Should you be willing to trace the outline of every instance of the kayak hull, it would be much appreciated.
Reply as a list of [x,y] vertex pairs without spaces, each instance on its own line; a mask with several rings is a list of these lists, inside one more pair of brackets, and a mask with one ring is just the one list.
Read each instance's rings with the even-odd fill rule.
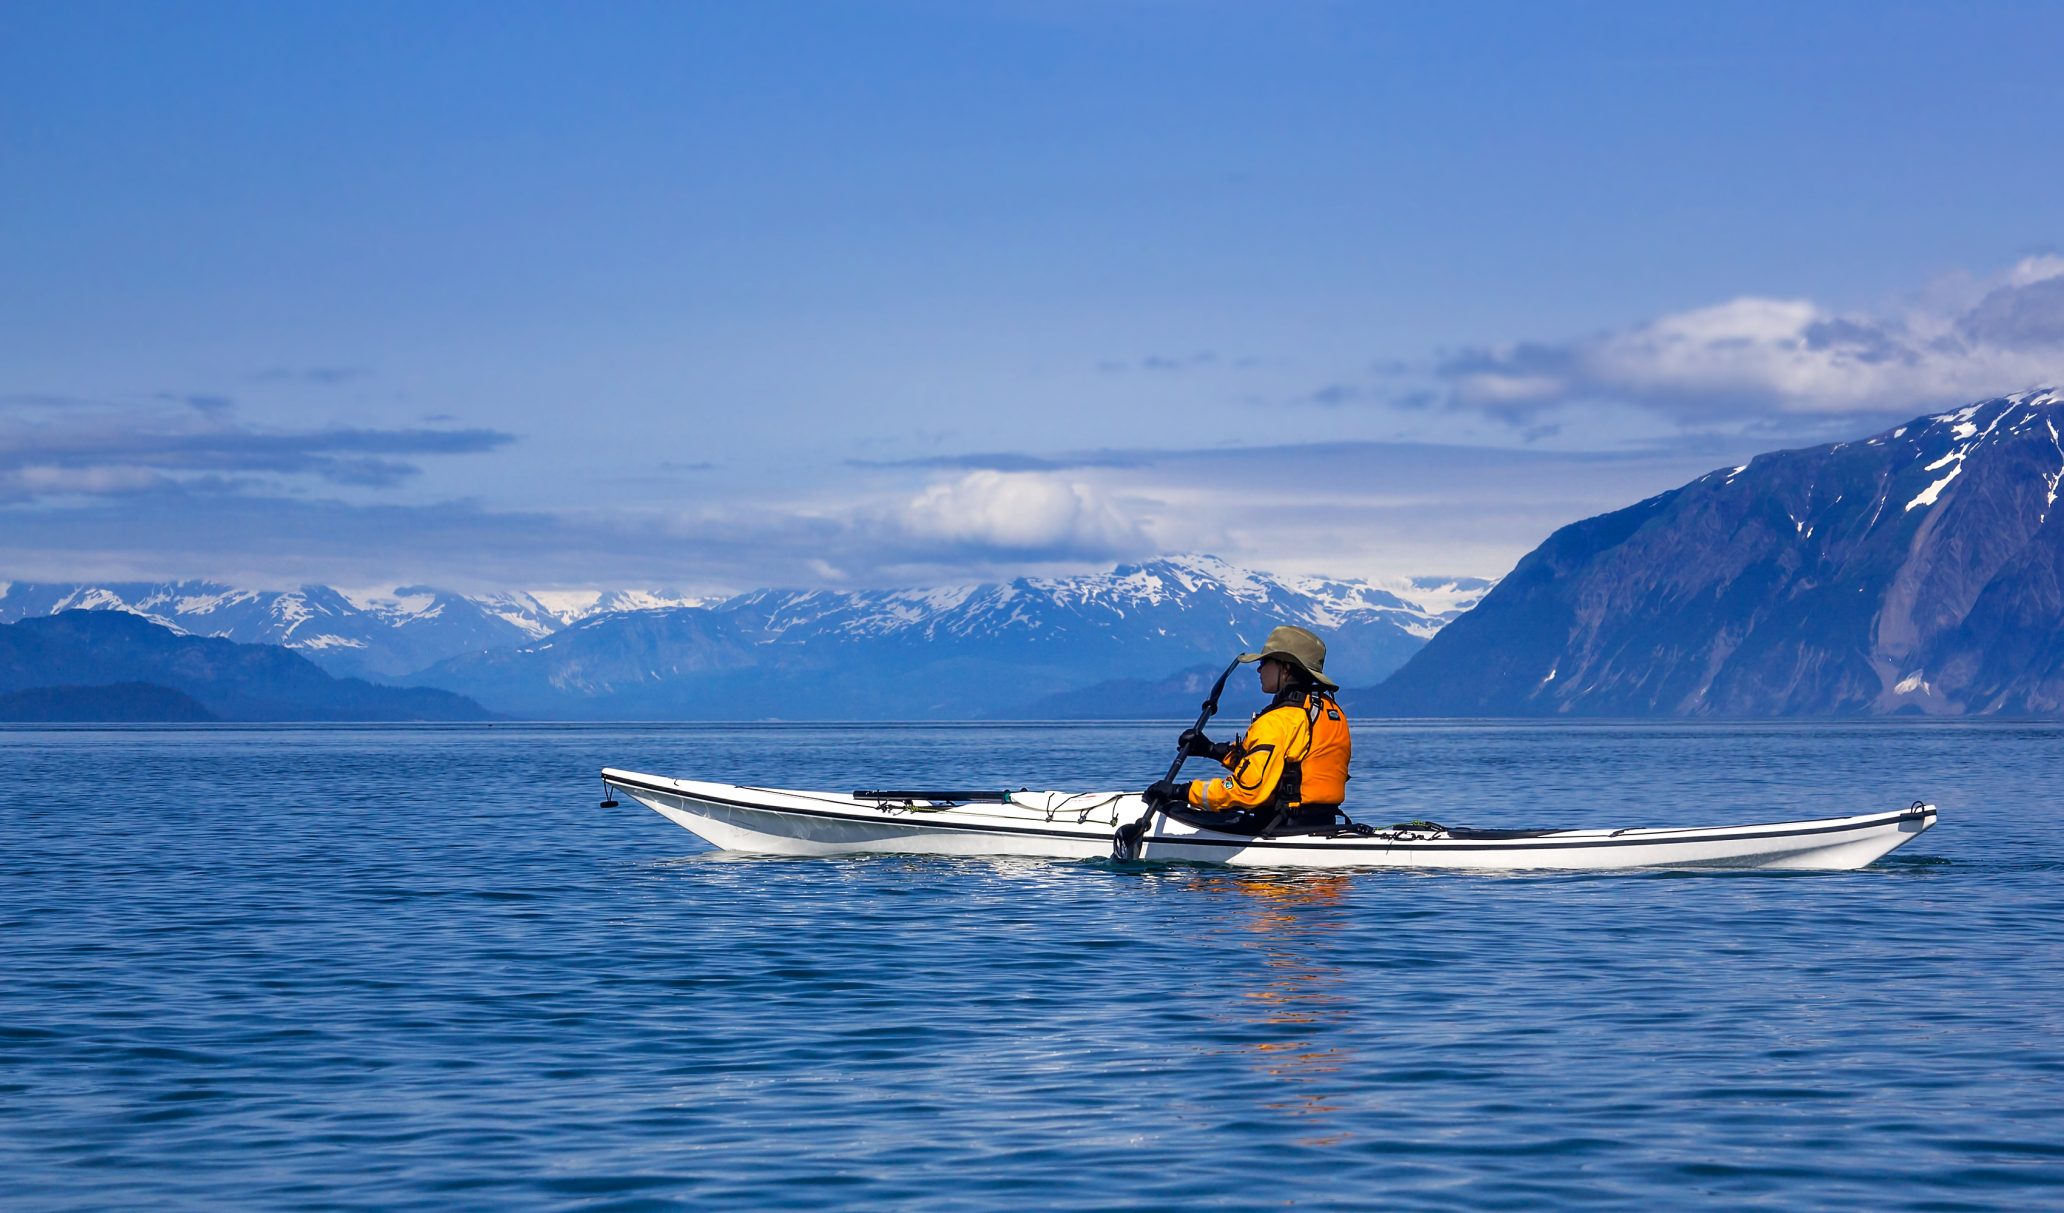
[[[1848,870],[1865,867],[1935,825],[1937,808],[1918,802],[1908,809],[1847,817],[1726,827],[1543,831],[1523,837],[1486,837],[1429,829],[1382,829],[1368,836],[1294,835],[1266,838],[1221,833],[1158,815],[1143,843],[1142,860],[1209,863],[1248,867],[1394,867],[1505,870],[1543,869],[1594,870],[1653,867]],[[1138,793],[1016,792],[1002,805],[914,800],[883,802],[840,793],[736,786],[605,769],[602,781],[724,850],[771,855],[812,856],[887,854],[1109,859],[1117,827],[1136,820],[1146,811]]]

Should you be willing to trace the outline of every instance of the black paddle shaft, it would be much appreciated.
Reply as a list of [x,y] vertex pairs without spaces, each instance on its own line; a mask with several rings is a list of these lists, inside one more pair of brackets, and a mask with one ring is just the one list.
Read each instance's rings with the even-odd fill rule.
[[1202,707],[1196,722],[1188,734],[1178,739],[1176,751],[1165,779],[1173,781],[1189,755],[1187,745],[1189,735],[1201,734],[1208,721],[1215,715],[1224,687],[1232,674],[1241,663],[1236,657],[1218,677]]
[[[1164,781],[1174,781],[1189,755],[1187,742],[1190,736],[1200,734],[1216,711],[1225,685],[1241,662],[1237,657],[1219,675],[1203,704],[1196,722],[1189,732],[1178,739],[1176,751]],[[1148,824],[1160,810],[1158,804],[1149,804],[1145,813],[1135,822],[1119,828],[1114,834],[1113,858],[1128,860],[1138,858]]]

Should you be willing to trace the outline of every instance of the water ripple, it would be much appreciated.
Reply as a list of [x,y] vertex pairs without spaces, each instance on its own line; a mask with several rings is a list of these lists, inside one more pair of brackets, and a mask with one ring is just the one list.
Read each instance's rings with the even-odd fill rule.
[[150,1206],[362,1208],[811,1209],[1542,1207],[2022,1208],[2064,1204],[2064,958],[2054,941],[2064,914],[2064,779],[2051,728],[1872,726],[1372,726],[1355,786],[1404,816],[1493,825],[1689,824],[1821,815],[1928,797],[1946,803],[1943,828],[1861,873],[1339,874],[974,859],[773,860],[716,854],[642,809],[595,810],[592,771],[607,763],[750,781],[778,768],[799,783],[852,787],[885,779],[1137,785],[1166,731],[1126,726],[839,728],[0,729],[11,778],[0,795],[0,927],[11,979],[0,986],[0,1162],[11,1211]]

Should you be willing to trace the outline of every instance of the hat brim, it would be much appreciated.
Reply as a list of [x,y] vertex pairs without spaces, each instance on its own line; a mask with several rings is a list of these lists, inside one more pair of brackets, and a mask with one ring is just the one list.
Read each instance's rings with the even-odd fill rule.
[[1312,670],[1293,654],[1283,651],[1271,651],[1239,654],[1237,660],[1241,663],[1252,663],[1272,658],[1294,666],[1323,689],[1332,690],[1340,689],[1338,684],[1320,672]]

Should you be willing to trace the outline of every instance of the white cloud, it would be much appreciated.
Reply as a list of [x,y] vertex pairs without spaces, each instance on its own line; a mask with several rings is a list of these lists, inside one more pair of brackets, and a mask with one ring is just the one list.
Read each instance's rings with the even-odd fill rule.
[[2064,276],[2064,255],[2047,253],[2023,259],[2006,274],[2006,284],[2013,287],[2022,287]]
[[1920,412],[1937,403],[1974,400],[2064,378],[2064,257],[2045,255],[2025,259],[1973,292],[1881,313],[1839,313],[1805,300],[1748,297],[1662,316],[1630,328],[1562,342],[1512,344],[1464,351],[1438,368],[1453,404],[1521,421],[1558,405],[1605,401],[1631,404],[1687,419],[1751,415],[1810,415]]
[[903,506],[897,520],[911,537],[950,544],[1030,552],[1066,551],[1087,553],[1135,548],[1144,541],[1139,527],[1109,498],[1084,480],[1062,473],[979,470],[955,480],[930,486]]

